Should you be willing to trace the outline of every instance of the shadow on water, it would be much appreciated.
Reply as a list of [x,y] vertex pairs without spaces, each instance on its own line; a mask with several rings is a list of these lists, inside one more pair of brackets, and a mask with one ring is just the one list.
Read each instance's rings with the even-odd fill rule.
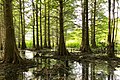
[[[35,67],[34,68],[30,68],[22,70],[18,68],[17,69],[15,68],[6,67],[4,70],[5,71],[0,71],[0,80],[82,80],[82,63],[81,63],[74,61],[70,61],[58,60],[50,58],[43,58],[38,56],[46,55],[50,56],[52,56],[47,54],[43,54],[40,52],[36,52],[25,50],[27,51],[21,51],[20,55],[21,55],[23,59],[28,59],[36,62],[37,63]],[[89,65],[89,69],[88,74],[89,80],[92,80],[93,76],[95,77],[95,80],[108,80],[109,77],[110,79],[111,80],[120,80],[120,69],[118,65],[116,66],[111,66],[115,63],[104,61],[96,61],[95,63],[91,63],[90,61]]]

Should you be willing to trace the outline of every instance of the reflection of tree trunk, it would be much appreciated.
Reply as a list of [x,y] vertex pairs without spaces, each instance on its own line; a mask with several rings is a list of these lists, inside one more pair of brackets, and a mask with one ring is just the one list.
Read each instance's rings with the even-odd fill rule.
[[91,80],[95,80],[95,63],[91,63]]
[[40,48],[42,49],[43,48],[42,43],[42,15],[41,4],[41,0],[40,1]]
[[44,47],[47,48],[47,39],[46,41],[47,36],[46,38],[47,35],[46,30],[47,32],[46,21],[46,0],[44,0],[45,6],[45,21],[44,34]]
[[18,74],[16,73],[19,73],[15,70],[8,69],[10,70],[5,69],[5,80],[18,80]]
[[37,44],[36,48],[38,51],[39,47],[39,38],[38,25],[38,0],[36,0],[36,46]]
[[89,63],[87,62],[85,63],[84,61],[82,64],[82,80],[88,80],[89,72]]
[[48,0],[48,48],[51,48],[51,44],[50,37],[50,0]]
[[33,48],[35,48],[35,30],[34,32],[35,28],[35,14],[34,16],[35,9],[34,11],[35,7],[33,0],[32,0],[33,12]]

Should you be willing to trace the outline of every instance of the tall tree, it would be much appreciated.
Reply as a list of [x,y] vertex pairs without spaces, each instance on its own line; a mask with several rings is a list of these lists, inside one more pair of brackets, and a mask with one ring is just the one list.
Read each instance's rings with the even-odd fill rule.
[[40,48],[42,49],[43,48],[42,43],[42,8],[41,7],[42,1],[40,0]]
[[[90,46],[89,43],[89,32],[88,19],[88,0],[84,0],[83,4],[84,4],[82,8],[83,8],[82,16],[82,20],[85,22],[82,22],[82,29],[83,27],[82,32],[82,45],[80,50],[83,52],[91,52]],[[84,25],[85,25],[85,26],[84,27]],[[84,41],[83,42],[83,40],[84,40]]]
[[[20,29],[21,25],[20,27],[21,21],[21,11],[19,10],[19,26],[18,31],[19,31],[18,34],[18,48],[22,47],[21,46],[20,41],[21,36],[20,38],[20,34],[21,30],[20,32],[21,28]],[[20,7],[20,4],[19,4],[19,8],[20,10],[21,5]],[[20,3],[20,0],[19,1],[19,3]]]
[[[108,0],[108,10],[109,10],[109,13],[108,14],[109,14],[109,21],[108,21],[108,49],[107,52],[108,52],[108,55],[109,57],[115,57],[115,54],[114,54],[114,28],[115,28],[115,23],[113,19],[113,29],[111,28],[111,0]],[[113,1],[113,5],[115,5],[115,2]],[[113,35],[111,35],[112,33],[111,32],[112,32],[112,30],[113,30]],[[113,6],[113,12],[114,12],[114,6]],[[113,15],[113,18],[114,18],[114,15]],[[114,14],[114,13],[113,14]]]
[[48,0],[48,48],[51,48],[51,44],[50,37],[50,4],[51,0]]
[[44,0],[45,8],[45,13],[44,17],[45,15],[45,19],[44,32],[44,47],[47,48],[47,34],[46,30],[47,32],[46,20],[47,20],[46,13],[46,0]]
[[[94,16],[93,23],[91,23],[92,27],[91,25],[91,43],[93,48],[97,47],[96,46],[96,42],[95,39],[96,41],[95,36],[95,26],[96,22],[95,24],[96,20],[96,0],[94,0]],[[92,24],[93,24],[93,25],[92,26]]]
[[[22,32],[21,30],[22,34],[22,47],[20,48],[25,49],[26,48],[25,37],[25,13],[24,8],[25,10],[25,4],[24,0],[23,1],[23,8],[22,7],[22,3],[20,1],[21,6],[20,11],[21,9],[21,26],[22,30],[21,28]],[[23,9],[23,13],[22,12]]]
[[83,51],[83,48],[85,44],[85,35],[84,37],[85,33],[85,11],[84,2],[85,1],[81,0],[82,10],[82,39],[81,43],[80,50]]
[[35,48],[35,15],[34,11],[35,13],[35,8],[34,1],[32,0],[32,7],[33,13],[32,11],[33,17],[33,21],[32,19],[33,22],[33,26],[32,24],[33,28],[33,48]]
[[60,34],[59,43],[58,54],[62,56],[67,55],[68,55],[68,52],[65,45],[64,36],[64,22],[63,9],[63,0],[59,0],[60,9],[59,14],[59,18],[60,30]]
[[36,46],[37,44],[36,48],[38,51],[39,47],[39,38],[38,25],[38,0],[36,0]]
[[4,61],[6,63],[21,63],[22,62],[22,58],[19,56],[18,51],[16,44],[15,36],[14,31],[13,21],[12,6],[12,0],[4,0],[4,17],[5,25],[4,23],[5,27],[6,33],[5,37],[6,35],[5,42],[5,46]]

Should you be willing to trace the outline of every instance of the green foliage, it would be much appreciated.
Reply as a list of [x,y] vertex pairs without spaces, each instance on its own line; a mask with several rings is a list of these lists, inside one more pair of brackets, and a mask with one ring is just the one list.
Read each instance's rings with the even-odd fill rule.
[[26,41],[26,44],[27,48],[32,48],[33,46],[32,40],[28,41]]
[[79,48],[80,46],[80,42],[75,40],[70,40],[66,42],[66,46],[69,48]]

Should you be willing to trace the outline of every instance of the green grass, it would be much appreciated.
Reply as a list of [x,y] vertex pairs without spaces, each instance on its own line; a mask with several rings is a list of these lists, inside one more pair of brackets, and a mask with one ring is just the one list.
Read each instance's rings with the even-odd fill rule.
[[80,42],[76,40],[70,40],[66,42],[66,46],[69,48],[79,48],[80,46]]

